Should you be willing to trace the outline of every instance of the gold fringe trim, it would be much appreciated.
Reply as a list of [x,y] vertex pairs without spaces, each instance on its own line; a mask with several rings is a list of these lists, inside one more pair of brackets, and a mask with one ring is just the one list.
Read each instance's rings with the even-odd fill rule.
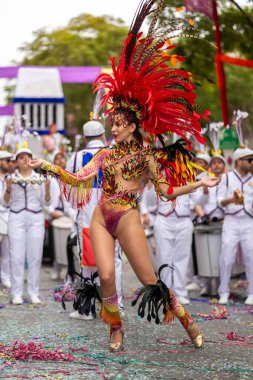
[[[102,302],[100,312],[100,317],[105,323],[110,325],[110,330],[112,334],[112,330],[117,329],[121,329],[122,325],[122,324],[119,311],[118,309],[118,305],[111,305],[110,303],[109,309],[107,304],[105,307],[104,302]],[[110,307],[111,310],[109,310]]]
[[67,201],[71,203],[72,207],[77,208],[81,208],[90,201],[91,195],[93,189],[93,185],[96,174],[92,175],[85,179],[67,171],[63,169],[56,165],[50,163],[46,161],[44,161],[41,168],[46,171],[51,175],[55,177],[59,180],[60,184],[61,192],[63,194]]

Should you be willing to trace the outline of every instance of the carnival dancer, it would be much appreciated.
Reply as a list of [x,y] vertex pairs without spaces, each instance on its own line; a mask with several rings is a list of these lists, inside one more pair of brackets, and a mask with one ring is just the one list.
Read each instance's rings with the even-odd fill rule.
[[218,290],[220,298],[219,303],[224,304],[228,303],[230,294],[229,283],[233,266],[236,256],[239,242],[243,253],[246,275],[248,282],[246,305],[253,305],[253,247],[252,242],[253,220],[253,177],[251,173],[253,165],[253,150],[246,148],[243,140],[243,136],[241,128],[241,122],[245,116],[240,110],[235,113],[236,119],[236,130],[238,135],[241,148],[236,149],[233,154],[233,159],[235,166],[234,170],[223,175],[218,191],[218,202],[225,210],[224,221],[222,231],[222,246],[220,260],[220,285]]
[[43,176],[33,171],[27,164],[26,157],[32,158],[32,151],[26,148],[21,148],[16,152],[16,157],[18,169],[10,177],[6,178],[6,189],[3,198],[3,205],[10,207],[10,213],[8,225],[8,232],[10,247],[11,271],[11,285],[12,303],[18,305],[23,303],[24,266],[26,258],[28,265],[28,292],[32,303],[36,304],[41,303],[39,296],[39,283],[41,263],[43,250],[44,231],[44,217],[42,211],[42,206],[50,204],[50,180],[45,180]]
[[[187,131],[203,141],[200,131],[200,118],[207,115],[205,111],[199,113],[194,108],[196,94],[188,72],[171,66],[171,57],[168,52],[171,44],[164,43],[171,35],[177,26],[182,25],[182,20],[175,19],[173,25],[159,28],[155,26],[163,1],[159,2],[156,11],[152,12],[153,18],[146,39],[140,32],[141,25],[150,12],[155,1],[148,0],[141,3],[124,44],[122,53],[117,62],[112,58],[112,74],[102,73],[95,82],[95,89],[104,88],[108,90],[102,98],[102,107],[109,103],[108,113],[112,116],[112,134],[116,143],[115,147],[101,149],[86,166],[74,175],[43,160],[26,160],[33,169],[39,167],[59,177],[63,187],[63,192],[77,207],[88,202],[93,181],[101,168],[103,173],[102,192],[99,202],[93,213],[90,230],[90,234],[101,285],[101,294],[97,293],[96,287],[91,285],[91,279],[79,290],[76,302],[85,313],[95,309],[94,302],[90,297],[96,296],[102,301],[100,315],[103,320],[110,325],[110,350],[114,353],[123,349],[123,333],[115,284],[114,243],[116,237],[144,288],[140,293],[143,297],[138,310],[141,317],[145,316],[145,306],[148,307],[148,320],[154,319],[159,323],[159,310],[161,306],[165,314],[164,322],[170,322],[174,317],[178,318],[190,337],[195,347],[203,347],[203,336],[198,327],[170,289],[156,277],[149,257],[146,238],[137,207],[140,193],[151,179],[158,195],[170,200],[191,192],[202,186],[215,186],[220,182],[219,178],[210,178],[191,183],[194,178],[194,169],[184,144],[179,142],[169,147],[162,149],[143,147],[141,129],[153,136],[158,136],[163,141],[161,134],[173,131],[184,138]],[[162,269],[158,271],[159,278]]]
[[[7,231],[8,220],[9,216],[9,209],[0,204],[0,242],[1,264],[1,271],[0,276],[2,285],[7,288],[11,288],[10,273],[10,262],[9,243]],[[0,198],[2,198],[4,190],[5,183],[5,179],[9,169],[9,162],[13,155],[6,151],[1,150],[0,153]]]
[[[102,171],[100,172],[98,180],[94,180],[90,203],[83,209],[79,209],[78,212],[76,221],[77,231],[77,240],[82,271],[82,275],[85,277],[89,277],[97,270],[93,252],[90,240],[90,225],[93,212],[98,203],[102,191],[101,187]],[[72,173],[76,173],[77,172],[90,161],[97,152],[104,147],[105,135],[105,131],[104,127],[100,122],[96,120],[98,118],[97,109],[99,109],[97,102],[101,103],[101,97],[96,98],[94,104],[92,115],[94,119],[87,122],[83,125],[83,134],[86,144],[85,149],[82,150],[73,154],[67,165],[67,170]],[[120,311],[123,315],[122,278],[122,263],[119,243],[116,240],[115,245],[115,262],[116,286]],[[88,314],[90,315],[82,314],[81,315],[78,310],[70,313],[70,318],[86,320],[90,320],[94,319],[94,314],[90,313]]]

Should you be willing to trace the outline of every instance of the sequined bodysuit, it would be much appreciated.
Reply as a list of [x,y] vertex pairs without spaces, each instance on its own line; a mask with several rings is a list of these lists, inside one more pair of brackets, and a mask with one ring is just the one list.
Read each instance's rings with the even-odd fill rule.
[[121,143],[112,148],[104,148],[99,151],[88,164],[75,174],[70,173],[54,165],[47,162],[43,162],[42,169],[46,170],[58,177],[63,187],[63,191],[67,199],[71,201],[73,205],[79,207],[89,202],[90,191],[92,190],[91,184],[101,167],[103,173],[102,190],[102,195],[98,204],[104,218],[106,228],[111,235],[114,236],[120,219],[126,212],[137,208],[139,197],[150,178],[156,187],[158,193],[159,182],[166,182],[160,173],[160,162],[166,160],[166,153],[161,150],[142,146],[135,139],[129,142]]

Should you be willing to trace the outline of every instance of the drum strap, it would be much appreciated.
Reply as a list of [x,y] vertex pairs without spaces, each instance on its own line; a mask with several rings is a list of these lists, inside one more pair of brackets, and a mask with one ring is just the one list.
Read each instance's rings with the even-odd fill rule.
[[74,162],[73,173],[76,173],[76,168],[77,158],[77,154],[78,152],[75,153]]
[[[102,169],[100,169],[98,175],[98,181],[96,176],[94,180],[93,188],[96,188],[101,187],[102,183]],[[93,156],[93,154],[88,152],[85,152],[83,155],[82,167],[83,166],[84,166],[92,160]]]

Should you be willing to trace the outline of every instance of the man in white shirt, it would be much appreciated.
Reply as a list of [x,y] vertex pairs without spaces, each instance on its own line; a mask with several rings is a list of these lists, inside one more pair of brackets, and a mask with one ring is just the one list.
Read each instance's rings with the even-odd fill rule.
[[[186,274],[186,289],[189,291],[198,291],[204,287],[205,287],[205,283],[198,277],[198,273],[195,244],[193,236],[192,245],[192,252],[190,256],[190,260]],[[197,153],[195,163],[201,167],[206,170],[206,171],[198,170],[196,178],[197,181],[208,177],[208,173],[206,172],[209,169],[211,158],[207,153]],[[191,210],[191,218],[194,224],[198,222],[202,222],[201,218],[198,215],[196,206],[201,205],[203,206],[206,200],[206,193],[205,195],[206,190],[204,188],[200,188],[195,192],[196,196],[194,197],[195,203]]]
[[160,200],[158,204],[158,212],[154,226],[154,232],[156,244],[156,264],[157,268],[164,264],[169,264],[170,268],[164,269],[163,277],[162,279],[167,286],[173,290],[182,304],[189,304],[188,293],[186,287],[186,274],[189,264],[191,256],[193,225],[190,214],[190,210],[193,209],[195,201],[194,198],[199,195],[192,193],[177,198],[174,206],[172,202],[167,202]]
[[[218,186],[214,188],[207,188],[203,190],[204,195],[203,204],[195,205],[195,210],[203,224],[207,224],[211,222],[221,222],[224,217],[224,209],[219,205],[217,200]],[[202,288],[200,294],[203,296],[214,296],[217,294],[218,282],[218,278],[201,278]],[[210,166],[210,171],[217,176],[223,175],[225,168],[226,162],[224,157],[220,155],[216,155],[211,157]]]
[[235,163],[235,169],[227,174],[224,174],[218,190],[218,204],[225,208],[225,214],[222,235],[222,247],[220,261],[220,285],[218,290],[220,298],[219,303],[224,304],[228,302],[230,290],[229,284],[232,268],[235,261],[238,245],[240,243],[244,258],[246,275],[248,282],[248,288],[247,290],[248,296],[245,302],[246,305],[253,305],[253,246],[252,242],[253,220],[253,177],[251,173],[253,162],[253,150],[246,148],[238,148],[233,155],[233,159]]

